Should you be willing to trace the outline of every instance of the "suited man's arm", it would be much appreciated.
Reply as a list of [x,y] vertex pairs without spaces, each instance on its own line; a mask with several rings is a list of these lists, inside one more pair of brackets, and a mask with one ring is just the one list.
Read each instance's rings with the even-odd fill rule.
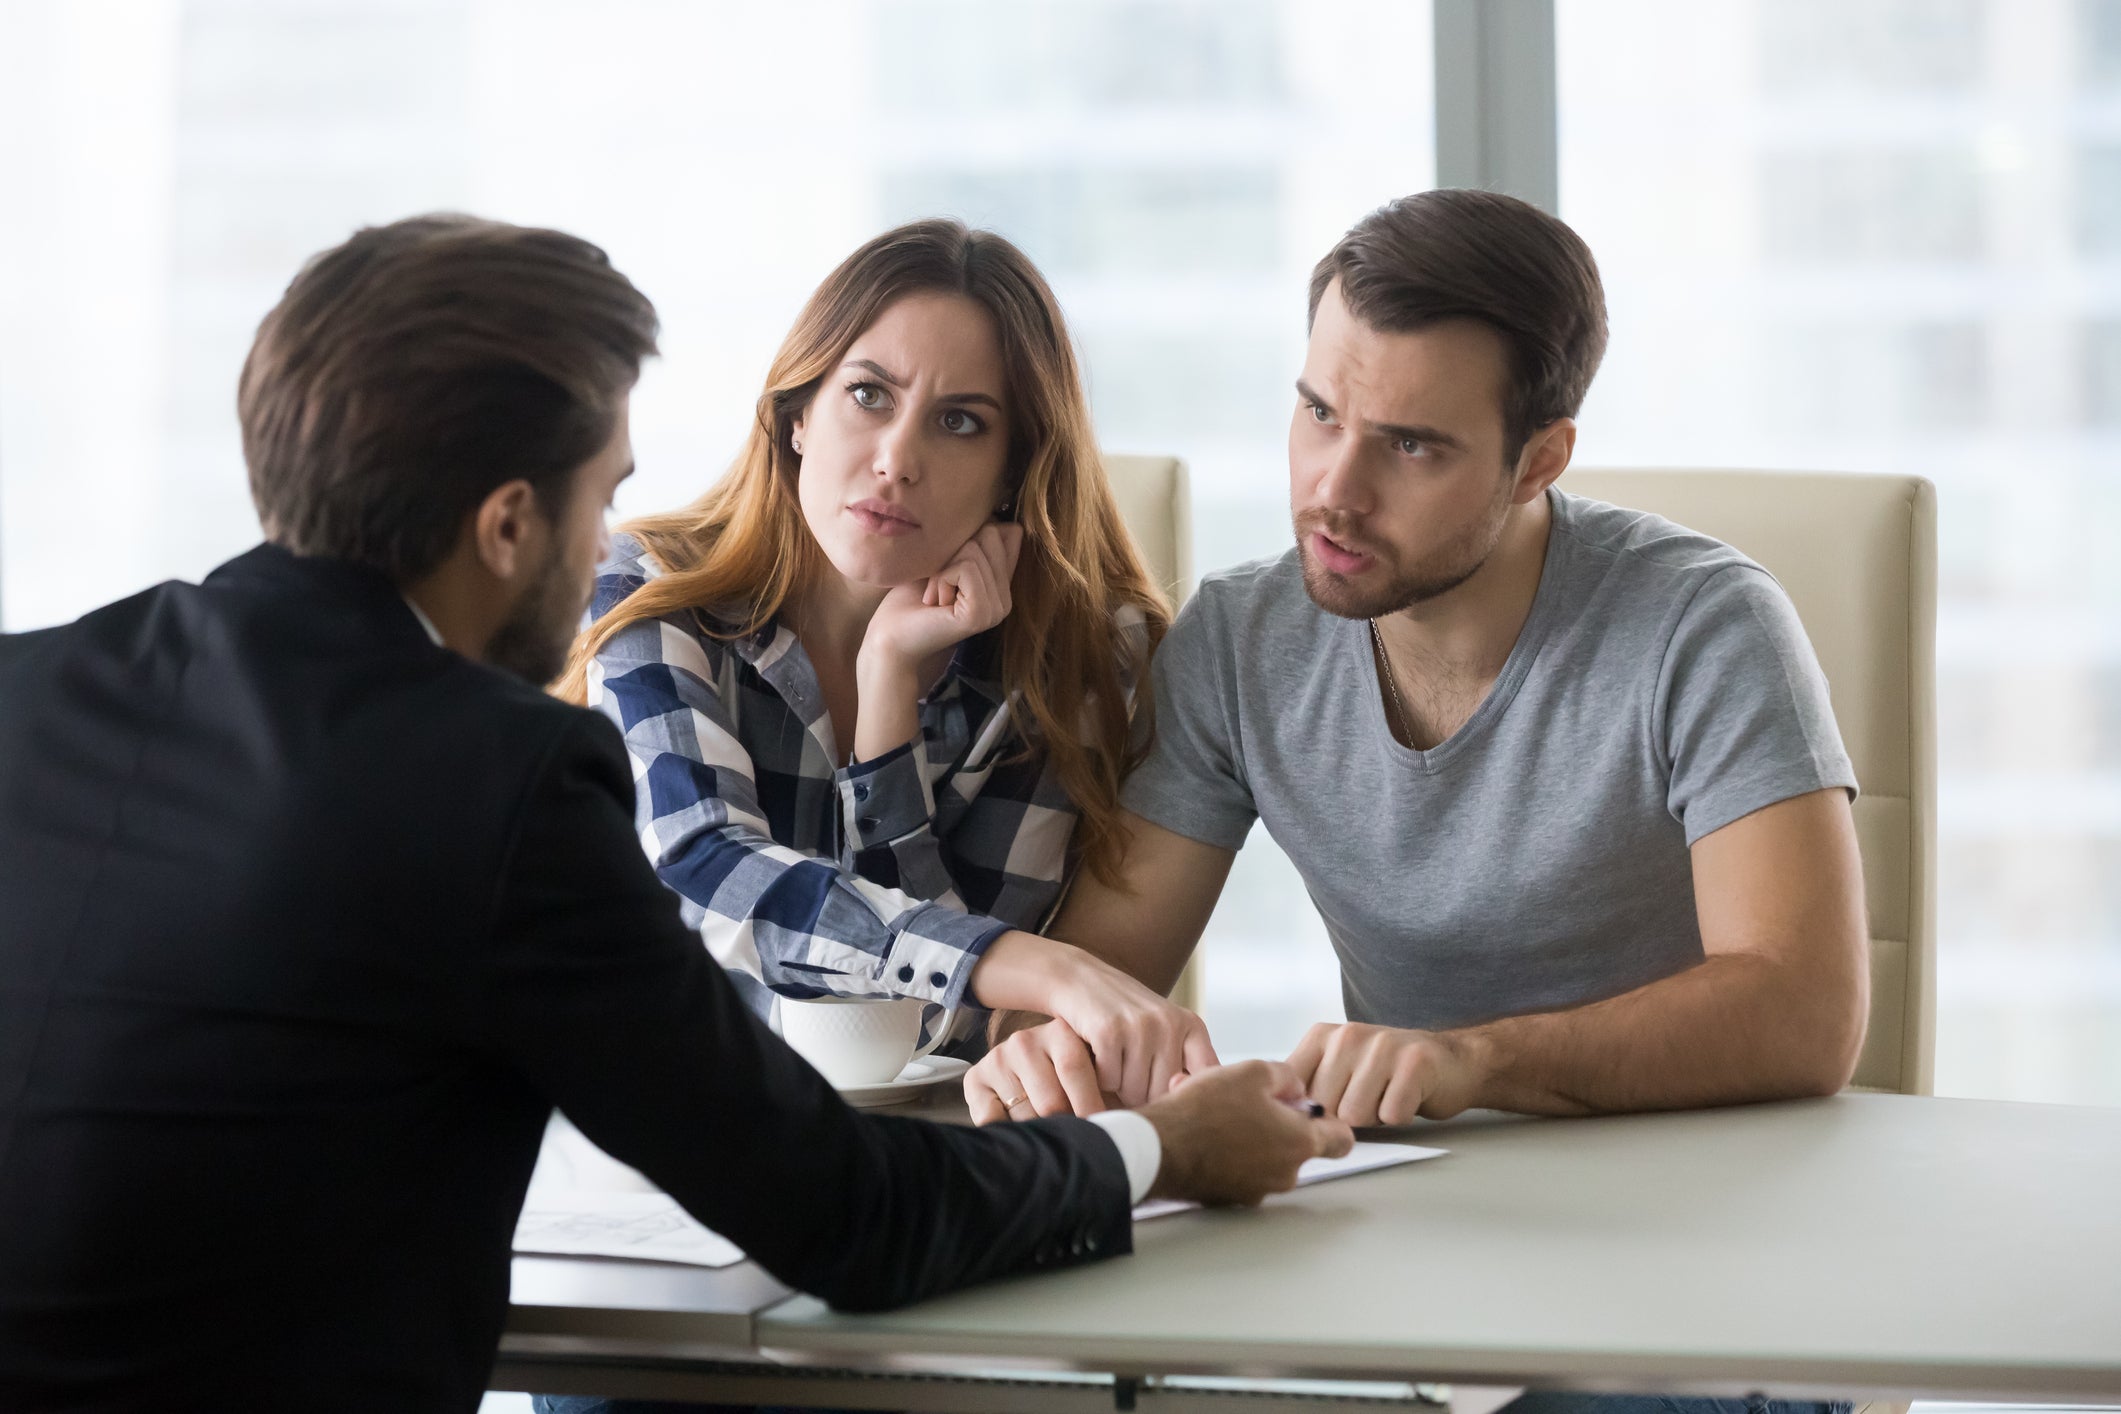
[[752,1015],[679,917],[676,901],[657,880],[633,833],[630,778],[620,741],[607,722],[584,715],[556,745],[522,807],[479,984],[480,1044],[520,1070],[597,1144],[644,1173],[781,1279],[850,1310],[886,1307],[1027,1266],[1059,1266],[1131,1249],[1128,1182],[1117,1149],[1096,1127],[1074,1120],[980,1132],[857,1113]]

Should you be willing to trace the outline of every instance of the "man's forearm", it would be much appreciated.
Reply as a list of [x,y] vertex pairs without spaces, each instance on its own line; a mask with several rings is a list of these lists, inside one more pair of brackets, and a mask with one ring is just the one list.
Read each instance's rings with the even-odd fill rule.
[[1690,1107],[1833,1093],[1848,1082],[1861,1047],[1867,1006],[1867,978],[1853,968],[1850,976],[1825,978],[1752,953],[1719,954],[1682,973],[1607,1000],[1566,1011],[1519,1016],[1439,1035],[1444,1044],[1461,1050],[1473,1077],[1470,1105],[1525,1113],[1572,1114]]
[[1048,935],[1069,942],[1168,997],[1207,926],[1236,853],[1186,838],[1131,814],[1123,822],[1129,836],[1121,880],[1104,880],[1085,870],[1077,876]]

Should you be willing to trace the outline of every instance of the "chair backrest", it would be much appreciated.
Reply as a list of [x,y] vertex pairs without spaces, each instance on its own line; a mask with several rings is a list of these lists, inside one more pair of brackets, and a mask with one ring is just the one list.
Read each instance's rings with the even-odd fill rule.
[[1123,518],[1152,574],[1170,597],[1174,610],[1189,596],[1194,585],[1189,483],[1184,463],[1175,457],[1107,454],[1104,459],[1108,479]]
[[[1123,518],[1151,574],[1167,594],[1174,611],[1184,603],[1195,587],[1189,485],[1185,464],[1175,457],[1105,454],[1104,461],[1108,480]],[[1201,955],[1197,949],[1170,993],[1173,1001],[1197,1011],[1201,995]]]
[[1854,816],[1863,857],[1870,918],[1872,998],[1869,1032],[1854,1082],[1861,1087],[1929,1094],[1933,1081],[1935,985],[1936,775],[1934,672],[1936,545],[1934,489],[1925,479],[1902,476],[1714,470],[1572,470],[1558,483],[1564,491],[1654,514],[1732,545],[1772,572],[1794,603],[1828,679],[1836,717],[1861,788]]

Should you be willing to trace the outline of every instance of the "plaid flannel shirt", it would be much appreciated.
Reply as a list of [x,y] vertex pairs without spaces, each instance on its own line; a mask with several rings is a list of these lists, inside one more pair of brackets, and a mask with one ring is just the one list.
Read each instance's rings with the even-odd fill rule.
[[[744,637],[715,637],[711,617],[689,612],[633,623],[605,643],[588,674],[589,701],[619,724],[634,768],[639,836],[661,879],[680,896],[683,915],[758,1014],[777,1027],[775,996],[909,996],[927,1002],[923,1033],[951,1024],[954,1041],[980,1036],[984,1016],[965,996],[969,973],[988,945],[1009,928],[1038,929],[1062,893],[1076,811],[1040,753],[1023,760],[999,677],[999,633],[988,632],[961,643],[942,679],[919,705],[920,735],[883,756],[843,767],[815,672],[794,631],[776,622]],[[622,534],[597,580],[591,614],[600,617],[662,571],[637,540]],[[1129,701],[1145,655],[1146,624],[1131,606],[1119,621]]]

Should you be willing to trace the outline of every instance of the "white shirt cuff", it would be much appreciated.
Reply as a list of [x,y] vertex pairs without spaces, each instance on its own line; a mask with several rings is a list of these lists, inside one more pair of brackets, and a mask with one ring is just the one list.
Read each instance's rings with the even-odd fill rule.
[[1161,1167],[1162,1153],[1160,1137],[1153,1123],[1135,1111],[1116,1109],[1099,1112],[1086,1118],[1104,1128],[1120,1152],[1130,1185],[1130,1204],[1141,1204],[1153,1185]]

